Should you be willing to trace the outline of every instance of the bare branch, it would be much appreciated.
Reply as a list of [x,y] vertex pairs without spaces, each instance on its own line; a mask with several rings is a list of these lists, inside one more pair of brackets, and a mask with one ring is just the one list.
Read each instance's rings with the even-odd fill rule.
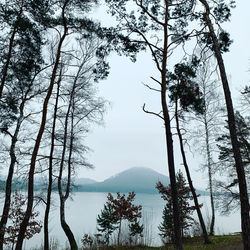
[[157,92],[162,92],[158,89],[153,88],[147,84],[142,84],[145,86],[149,89]]
[[162,119],[163,121],[164,119],[165,118],[160,115],[162,112],[157,113],[150,111],[146,110],[145,107],[146,106],[144,102],[143,109],[143,111],[148,114],[154,115]]

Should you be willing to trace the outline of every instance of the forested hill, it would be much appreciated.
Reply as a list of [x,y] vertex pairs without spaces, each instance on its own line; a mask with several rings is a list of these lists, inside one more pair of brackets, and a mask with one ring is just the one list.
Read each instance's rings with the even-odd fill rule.
[[82,185],[78,185],[77,191],[96,192],[129,192],[133,191],[137,193],[157,193],[155,186],[158,181],[161,181],[165,185],[169,185],[169,177],[161,174],[149,168],[139,167],[134,167],[120,173],[107,179],[102,182],[98,182],[93,184]]

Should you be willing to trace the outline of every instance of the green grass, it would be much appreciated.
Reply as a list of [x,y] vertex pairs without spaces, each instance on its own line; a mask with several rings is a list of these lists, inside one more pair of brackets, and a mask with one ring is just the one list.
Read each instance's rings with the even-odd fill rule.
[[[184,240],[183,242],[183,246],[184,250],[219,250],[240,249],[240,245],[242,244],[242,240],[241,235],[228,235],[224,236],[214,236],[210,237],[210,239],[212,243],[210,244],[203,244],[203,240],[201,237],[197,237]],[[133,249],[135,250],[163,250],[167,249],[171,250],[175,248],[173,246],[172,244],[168,244],[164,247],[150,247],[141,248],[139,247]]]
[[241,235],[228,235],[226,236],[216,236],[210,237],[212,243],[204,245],[201,238],[198,242],[198,240],[195,242],[185,244],[184,247],[185,250],[202,249],[207,250],[211,249],[216,250],[216,249],[220,250],[224,249],[228,249],[228,247],[236,246],[240,246],[238,245],[242,244],[242,240]]
[[[241,250],[240,245],[242,245],[242,240],[241,235],[227,235],[223,236],[214,236],[210,237],[210,239],[212,243],[210,244],[203,244],[203,239],[200,237],[191,238],[183,240],[183,244],[184,250],[235,250],[233,249]],[[123,250],[173,250],[174,248],[172,244],[167,244],[166,246],[158,247],[116,247],[110,248],[108,249]]]
[[[214,236],[210,237],[210,239],[212,243],[210,244],[203,244],[203,239],[202,237],[198,237],[190,238],[183,240],[183,244],[184,250],[239,250],[244,249],[240,246],[242,246],[242,240],[241,235],[227,235],[223,236]],[[126,246],[114,247],[116,246],[110,247],[106,247],[104,248],[100,247],[99,250],[152,250],[173,250],[174,248],[172,244],[167,244],[166,246],[156,247],[141,247],[137,246],[137,247]],[[39,250],[43,249],[42,247],[40,248],[34,248],[34,250]],[[54,249],[60,250],[56,247]]]

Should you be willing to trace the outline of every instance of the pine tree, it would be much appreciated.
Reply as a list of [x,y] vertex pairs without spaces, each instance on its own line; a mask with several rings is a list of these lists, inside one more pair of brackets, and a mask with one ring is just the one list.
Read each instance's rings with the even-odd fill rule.
[[[87,17],[87,14],[97,2],[96,0],[82,1],[65,0],[67,1],[51,1],[49,7],[51,14],[49,19],[45,21],[42,17],[42,19],[49,29],[54,31],[58,31],[56,40],[57,42],[54,52],[54,58],[47,90],[43,103],[42,117],[39,123],[39,127],[35,141],[30,162],[28,188],[28,202],[25,216],[21,224],[16,249],[21,250],[25,232],[30,215],[34,197],[34,177],[39,149],[41,145],[44,132],[46,129],[49,107],[53,93],[53,91],[57,81],[61,63],[63,62],[63,58],[65,54],[67,44],[66,42],[70,35],[77,39],[82,33],[84,37],[87,37],[94,32],[100,36],[100,25]],[[58,182],[58,189],[60,200],[60,218],[62,227],[68,239],[72,249],[78,249],[77,243],[71,230],[66,221],[64,209],[65,207],[65,202],[69,196],[69,193],[71,185],[71,174],[72,170],[71,165],[71,153],[69,153],[67,171],[67,185],[66,190],[63,189],[62,184],[62,178],[64,169],[65,149],[62,153]],[[100,79],[99,75],[103,73],[106,77],[108,67],[103,58],[105,53],[100,53],[96,56],[100,59],[98,65],[96,72],[92,72]],[[73,127],[73,118],[72,113],[67,115],[71,122],[65,126],[63,142],[65,148],[68,142],[66,138],[68,134],[67,127]],[[78,55],[72,55],[77,59]],[[35,3],[35,7],[39,8]],[[72,139],[70,143],[72,146]]]
[[104,204],[104,209],[102,210],[100,215],[98,215],[97,219],[97,223],[99,227],[97,229],[99,232],[104,233],[105,241],[106,239],[106,244],[109,245],[109,242],[110,236],[118,227],[118,220],[114,215],[114,210],[111,206],[110,204]]
[[[176,175],[176,179],[178,198],[178,203],[180,210],[181,237],[188,235],[190,226],[191,226],[194,219],[191,217],[196,206],[192,206],[188,203],[194,199],[190,194],[191,191],[187,184],[183,175],[180,170]],[[164,241],[169,242],[173,242],[174,238],[173,218],[174,214],[173,213],[173,205],[170,185],[166,187],[160,182],[156,183],[156,187],[161,195],[161,196],[166,202],[163,212],[163,222],[159,225],[158,229],[160,230],[160,235]]]
[[199,220],[202,230],[205,244],[209,244],[210,242],[203,217],[201,213],[197,196],[192,180],[187,159],[185,151],[184,142],[180,124],[180,119],[185,120],[185,114],[191,111],[197,113],[195,114],[200,114],[204,112],[204,101],[202,93],[201,93],[198,85],[195,80],[197,67],[199,69],[199,62],[200,62],[196,56],[193,56],[189,63],[185,60],[181,63],[176,64],[174,67],[174,72],[168,72],[168,76],[167,78],[169,82],[170,98],[175,106],[175,117],[177,134],[179,139],[180,149],[185,170],[188,182],[191,192],[193,196],[194,202]]
[[167,75],[169,67],[169,59],[179,45],[183,45],[197,31],[188,29],[189,23],[195,19],[193,11],[196,2],[192,0],[182,1],[183,0],[170,1],[152,0],[148,1],[136,0],[132,1],[116,0],[106,0],[108,7],[110,13],[117,18],[118,22],[117,29],[123,31],[116,36],[120,39],[116,50],[119,54],[123,53],[135,61],[136,55],[139,51],[148,49],[152,57],[152,59],[159,74],[157,78],[151,77],[156,86],[152,87],[148,85],[149,89],[159,93],[159,101],[161,104],[161,109],[156,111],[149,111],[143,105],[143,110],[147,113],[155,116],[161,119],[165,130],[166,152],[168,163],[168,168],[173,199],[174,218],[175,244],[176,249],[183,250],[181,239],[179,207],[178,209],[177,194],[175,172],[175,165],[172,130],[170,107],[168,101],[168,86]]
[[136,221],[130,224],[129,223],[130,236],[134,236],[139,235],[142,237],[143,236],[142,234],[144,227],[143,225],[139,223],[140,222],[136,220]]
[[143,232],[144,228],[143,224],[139,224],[141,223],[136,219],[135,221],[129,224],[129,232],[131,244],[134,238],[134,244],[137,245],[138,236],[141,237],[143,237]]
[[[224,213],[230,213],[233,209],[238,208],[240,199],[238,188],[239,181],[235,169],[236,168],[235,163],[229,130],[228,123],[225,127],[226,131],[216,139],[219,150],[219,165],[217,169],[218,171],[223,173],[226,177],[225,181],[221,180],[217,180],[216,185],[220,195],[219,196],[218,203]],[[249,184],[250,181],[250,159],[249,155],[250,149],[250,126],[249,128],[250,117],[243,117],[237,110],[235,114],[235,119],[237,135],[239,144],[240,151],[242,158],[242,162],[246,176],[246,179]],[[248,191],[250,194],[250,187],[248,187]]]
[[173,216],[172,205],[170,202],[166,204],[163,210],[163,214],[162,218],[163,220],[159,226],[158,227],[158,228],[160,232],[159,234],[164,241],[165,242],[172,242],[174,241],[173,228]]

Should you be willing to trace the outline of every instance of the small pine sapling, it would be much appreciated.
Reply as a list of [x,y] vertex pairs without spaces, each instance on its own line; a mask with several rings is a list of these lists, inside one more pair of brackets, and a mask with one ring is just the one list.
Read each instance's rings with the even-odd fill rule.
[[114,214],[114,210],[111,206],[110,204],[104,204],[104,209],[102,210],[100,215],[98,215],[97,220],[98,227],[97,230],[102,233],[104,233],[105,242],[108,246],[109,244],[110,235],[118,228],[117,223],[118,225],[118,220]]
[[[192,215],[195,209],[195,206],[190,206],[189,202],[194,199],[190,193],[190,189],[186,183],[186,180],[180,170],[176,176],[177,191],[178,197],[178,203],[180,211],[181,235],[183,237],[188,235],[191,226],[194,221]],[[173,217],[173,208],[171,192],[171,186],[165,186],[160,182],[156,183],[156,187],[161,195],[161,196],[166,202],[163,212],[163,222],[159,225],[158,229],[160,230],[160,235],[164,242],[173,242],[174,238]]]

